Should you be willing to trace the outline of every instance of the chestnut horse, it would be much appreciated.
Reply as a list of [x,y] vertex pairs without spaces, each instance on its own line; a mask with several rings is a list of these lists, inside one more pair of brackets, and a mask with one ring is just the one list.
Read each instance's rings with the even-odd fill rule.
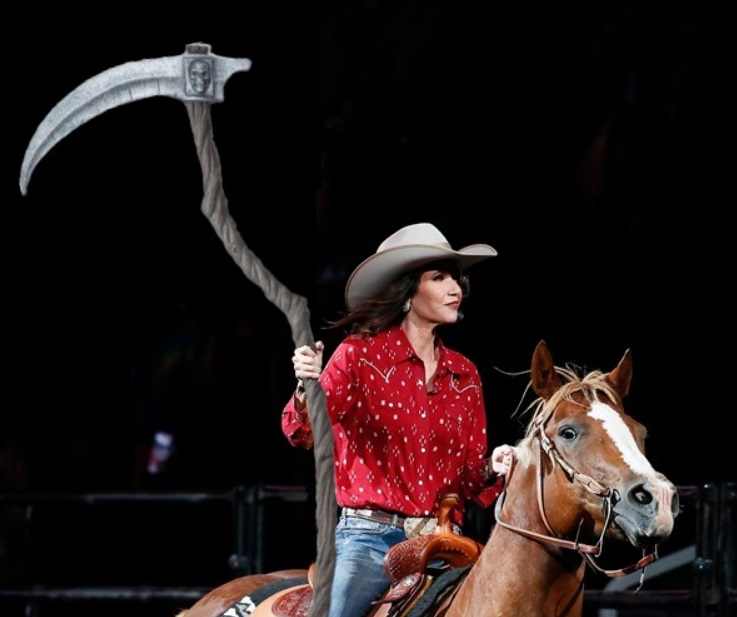
[[[544,340],[534,350],[531,367],[531,386],[537,397],[526,410],[531,416],[524,436],[517,445],[517,457],[495,508],[495,521],[487,542],[474,552],[472,539],[451,535],[441,523],[431,544],[424,541],[410,564],[426,566],[429,559],[445,559],[446,571],[465,573],[424,615],[450,617],[523,615],[529,617],[580,617],[583,612],[585,567],[610,576],[620,576],[639,570],[644,574],[646,566],[657,558],[657,546],[670,536],[679,507],[677,489],[664,475],[656,471],[644,454],[646,428],[626,413],[621,402],[629,390],[632,373],[631,353],[628,349],[616,367],[607,374],[597,370],[581,375],[571,368],[556,366]],[[224,617],[290,615],[305,617],[309,608],[311,585],[307,570],[298,569],[240,577],[213,590],[177,617]],[[421,536],[399,544],[388,553],[385,564],[393,586],[370,615],[374,617],[415,616],[421,591],[415,581],[426,574],[406,569],[406,557],[416,551],[403,545],[417,541]],[[643,552],[636,562],[619,569],[604,569],[600,560],[608,540]],[[412,589],[414,609],[407,603],[404,588]],[[398,568],[397,552],[401,553],[405,564]],[[270,585],[281,580],[282,590]],[[269,590],[266,599],[258,595],[265,589]],[[272,610],[281,598],[280,611]]]

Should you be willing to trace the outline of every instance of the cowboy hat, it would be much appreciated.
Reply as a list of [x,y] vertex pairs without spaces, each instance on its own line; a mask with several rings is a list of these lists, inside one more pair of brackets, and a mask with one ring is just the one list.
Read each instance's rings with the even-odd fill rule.
[[461,270],[490,257],[497,255],[497,251],[488,244],[473,244],[457,250],[452,249],[448,241],[436,227],[429,223],[418,223],[403,227],[384,240],[379,246],[376,252],[358,265],[349,277],[345,291],[345,300],[347,308],[351,310],[364,301],[373,297],[401,274],[423,265],[442,260],[453,260]]

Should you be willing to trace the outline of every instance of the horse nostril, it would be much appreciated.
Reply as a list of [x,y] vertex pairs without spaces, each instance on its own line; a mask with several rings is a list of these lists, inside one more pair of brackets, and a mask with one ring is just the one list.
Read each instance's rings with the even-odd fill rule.
[[653,502],[653,497],[651,493],[645,489],[643,485],[639,485],[630,491],[630,497],[633,501],[639,505],[647,505]]
[[674,492],[671,504],[671,511],[674,517],[678,516],[680,513],[680,505],[679,494],[676,489]]

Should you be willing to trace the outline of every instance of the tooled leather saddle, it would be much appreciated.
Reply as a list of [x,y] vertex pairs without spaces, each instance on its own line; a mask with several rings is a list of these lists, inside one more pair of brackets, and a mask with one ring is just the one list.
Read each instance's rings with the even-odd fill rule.
[[[421,605],[420,600],[431,588],[436,580],[442,576],[447,580],[441,593],[435,594],[432,601],[426,604],[426,611],[430,610],[448,599],[461,583],[469,567],[475,563],[484,546],[470,538],[453,534],[450,514],[458,502],[457,494],[448,494],[441,500],[438,513],[438,524],[432,533],[407,539],[391,548],[384,557],[384,566],[390,580],[390,588],[374,605],[389,605],[387,617],[409,617],[413,608]],[[309,585],[297,587],[283,595],[274,602],[271,611],[274,617],[307,617],[312,602],[315,572],[313,563],[308,570]],[[457,570],[455,577],[447,577],[443,574],[451,570]]]

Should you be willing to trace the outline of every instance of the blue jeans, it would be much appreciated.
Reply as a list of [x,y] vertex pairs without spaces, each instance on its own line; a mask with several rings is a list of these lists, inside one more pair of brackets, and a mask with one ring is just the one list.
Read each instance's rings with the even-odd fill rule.
[[383,565],[384,556],[391,547],[406,539],[403,528],[350,516],[345,518],[342,513],[335,530],[336,553],[335,570],[331,590],[329,617],[365,617],[374,606],[372,602],[378,599],[389,588],[390,582]]

